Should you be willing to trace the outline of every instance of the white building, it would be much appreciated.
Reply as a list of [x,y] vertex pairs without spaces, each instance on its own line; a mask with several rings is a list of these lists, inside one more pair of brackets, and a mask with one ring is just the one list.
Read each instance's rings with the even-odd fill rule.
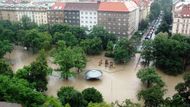
[[30,18],[31,20],[32,21],[39,25],[42,24],[46,24],[48,23],[47,16],[47,7],[41,6],[32,5],[28,4],[26,5],[22,5],[18,4],[20,5],[16,5],[16,12],[18,21],[20,21],[24,15],[25,16],[26,16]]
[[98,12],[97,14],[98,4],[96,3],[79,3],[79,4],[81,8],[79,8],[80,10],[80,25],[81,27],[85,27],[89,30],[90,30],[94,27],[93,26],[97,25],[98,21]]
[[176,5],[174,12],[173,10],[174,15],[173,16],[173,20],[172,33],[175,34],[181,34],[190,36],[190,4],[186,4],[186,3],[182,5]]

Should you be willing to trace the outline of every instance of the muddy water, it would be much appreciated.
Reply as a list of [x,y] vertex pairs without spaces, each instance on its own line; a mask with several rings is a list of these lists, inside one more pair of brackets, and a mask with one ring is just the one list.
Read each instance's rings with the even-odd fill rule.
[[[127,65],[123,65],[121,66],[115,65],[114,68],[109,68],[104,66],[106,65],[102,64],[101,66],[98,66],[98,63],[100,59],[105,59],[104,57],[100,56],[88,57],[88,62],[86,70],[91,69],[99,69],[103,71],[103,78],[99,81],[86,81],[84,78],[84,74],[82,73],[76,76],[78,77],[74,78],[73,78],[68,81],[64,81],[60,79],[58,78],[60,77],[51,76],[49,79],[48,89],[47,94],[50,95],[56,96],[56,92],[63,86],[72,86],[81,91],[86,88],[90,87],[94,87],[100,91],[103,95],[105,100],[109,102],[115,101],[117,100],[122,101],[128,98],[132,99],[133,101],[137,101],[136,96],[139,89],[141,89],[141,82],[136,78],[136,74],[139,68],[135,66],[137,62],[136,58],[138,58],[138,54],[137,57],[126,66]],[[111,61],[111,59],[108,60]]]
[[34,54],[30,52],[25,50],[23,47],[19,46],[14,46],[14,48],[12,52],[11,53],[7,53],[5,56],[5,57],[10,63],[12,67],[13,71],[15,71],[23,67],[24,66],[28,65],[34,61],[36,59],[37,55],[38,54]]
[[[105,60],[106,58],[102,56],[94,56],[88,57],[88,61],[87,65],[86,70],[91,69],[99,69],[103,71],[103,76],[101,80],[99,81],[87,81],[84,79],[84,75],[83,73],[77,74],[75,78],[70,78],[70,80],[69,81],[61,80],[59,76],[59,73],[55,72],[54,71],[53,76],[49,76],[48,80],[49,79],[47,95],[51,95],[56,96],[58,90],[63,86],[72,86],[76,88],[77,90],[81,91],[86,88],[90,87],[94,87],[100,91],[103,95],[104,99],[108,102],[112,102],[117,100],[122,101],[126,99],[126,98],[131,99],[136,102],[137,101],[137,97],[136,96],[138,92],[138,91],[142,89],[142,85],[140,81],[136,76],[136,74],[141,67],[141,66],[136,64],[139,58],[139,54],[137,54],[133,60],[126,65],[114,65],[114,68],[109,68],[104,66],[104,64],[98,67],[98,63],[101,59]],[[14,71],[26,65],[28,65],[36,59],[37,55],[35,55],[26,51],[25,51],[23,47],[15,46],[15,48],[10,55],[9,53],[4,57],[7,59],[12,63],[12,67]],[[166,83],[166,87],[167,91],[165,96],[172,96],[175,92],[174,88],[176,84],[182,81],[182,75],[175,77],[166,75],[158,70],[157,71],[158,73]],[[56,64],[52,64],[52,59],[48,57],[48,64],[53,68],[57,68]],[[111,61],[111,58],[107,60]]]

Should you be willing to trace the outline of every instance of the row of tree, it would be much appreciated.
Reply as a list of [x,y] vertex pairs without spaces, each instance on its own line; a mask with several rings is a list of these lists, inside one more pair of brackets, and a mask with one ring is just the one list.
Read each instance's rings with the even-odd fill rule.
[[171,75],[175,75],[183,73],[186,69],[189,64],[189,54],[188,54],[190,51],[190,38],[182,35],[175,35],[171,37],[166,33],[159,33],[155,39],[155,40],[144,41],[143,50],[141,54],[142,57],[145,61],[145,65],[149,66],[150,62],[154,62],[155,66],[161,69],[166,73]]
[[139,99],[143,99],[145,102],[145,107],[186,107],[190,106],[190,98],[189,100],[190,94],[190,90],[189,92],[190,86],[189,87],[190,78],[190,74],[186,74],[184,77],[184,82],[176,84],[175,90],[178,92],[172,96],[174,97],[169,98],[171,97],[164,98],[164,95],[166,91],[164,88],[165,84],[164,83],[161,79],[161,78],[156,72],[154,68],[149,67],[147,68],[142,69],[137,73],[137,77],[145,84],[146,88],[142,90],[138,93],[138,97]]

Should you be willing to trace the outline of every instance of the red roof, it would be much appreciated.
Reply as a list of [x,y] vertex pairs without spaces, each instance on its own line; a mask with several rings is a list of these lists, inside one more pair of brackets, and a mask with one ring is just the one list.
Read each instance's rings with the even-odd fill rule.
[[139,7],[141,2],[140,0],[139,0],[133,0]]
[[186,5],[185,4],[182,8],[181,15],[183,17],[188,17],[189,19],[190,15],[190,4]]
[[50,8],[53,10],[63,10],[65,6],[65,4],[61,2],[57,2]]
[[98,11],[110,11],[114,12],[116,11],[119,12],[117,11],[122,12],[128,12],[129,11],[125,4],[121,2],[102,2],[99,4],[99,8]]

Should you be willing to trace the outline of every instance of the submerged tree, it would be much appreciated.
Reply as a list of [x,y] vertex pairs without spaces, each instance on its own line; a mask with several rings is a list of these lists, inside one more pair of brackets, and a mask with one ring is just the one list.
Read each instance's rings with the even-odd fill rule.
[[52,71],[52,69],[48,67],[45,54],[44,50],[43,49],[40,53],[40,54],[36,61],[31,64],[32,65],[26,66],[22,69],[18,70],[16,76],[20,78],[26,79],[29,83],[35,87],[37,91],[43,92],[47,90],[47,86],[48,82],[47,79],[48,73],[49,75]]
[[58,91],[57,95],[63,106],[64,105],[68,104],[72,107],[84,107],[86,106],[86,102],[83,97],[81,93],[76,90],[72,87],[63,87]]
[[145,85],[146,83],[146,87],[149,88],[153,86],[158,86],[163,87],[164,85],[164,83],[161,79],[161,78],[156,72],[154,68],[146,68],[139,70],[139,72],[137,74],[137,76],[140,80],[141,78],[141,80]]
[[116,63],[128,63],[126,62],[130,61],[131,58],[135,55],[135,51],[136,51],[134,47],[131,42],[127,39],[123,39],[119,41],[118,41],[115,46],[114,51],[114,59]]
[[59,41],[58,44],[58,48],[57,48],[55,53],[54,55],[54,59],[56,64],[59,64],[60,68],[59,67],[59,71],[61,71],[61,76],[63,79],[67,79],[75,74],[71,70],[71,68],[75,67],[78,68],[78,72],[79,71],[86,66],[86,58],[84,53],[82,49],[81,48],[73,47],[75,48],[67,47],[65,46],[65,42],[63,41]]
[[8,41],[7,40],[3,40],[1,41],[0,39],[0,58],[4,58],[3,57],[7,52],[11,52],[13,48],[12,44]]
[[0,75],[6,75],[13,76],[13,72],[10,66],[5,60],[1,59],[0,60]]

